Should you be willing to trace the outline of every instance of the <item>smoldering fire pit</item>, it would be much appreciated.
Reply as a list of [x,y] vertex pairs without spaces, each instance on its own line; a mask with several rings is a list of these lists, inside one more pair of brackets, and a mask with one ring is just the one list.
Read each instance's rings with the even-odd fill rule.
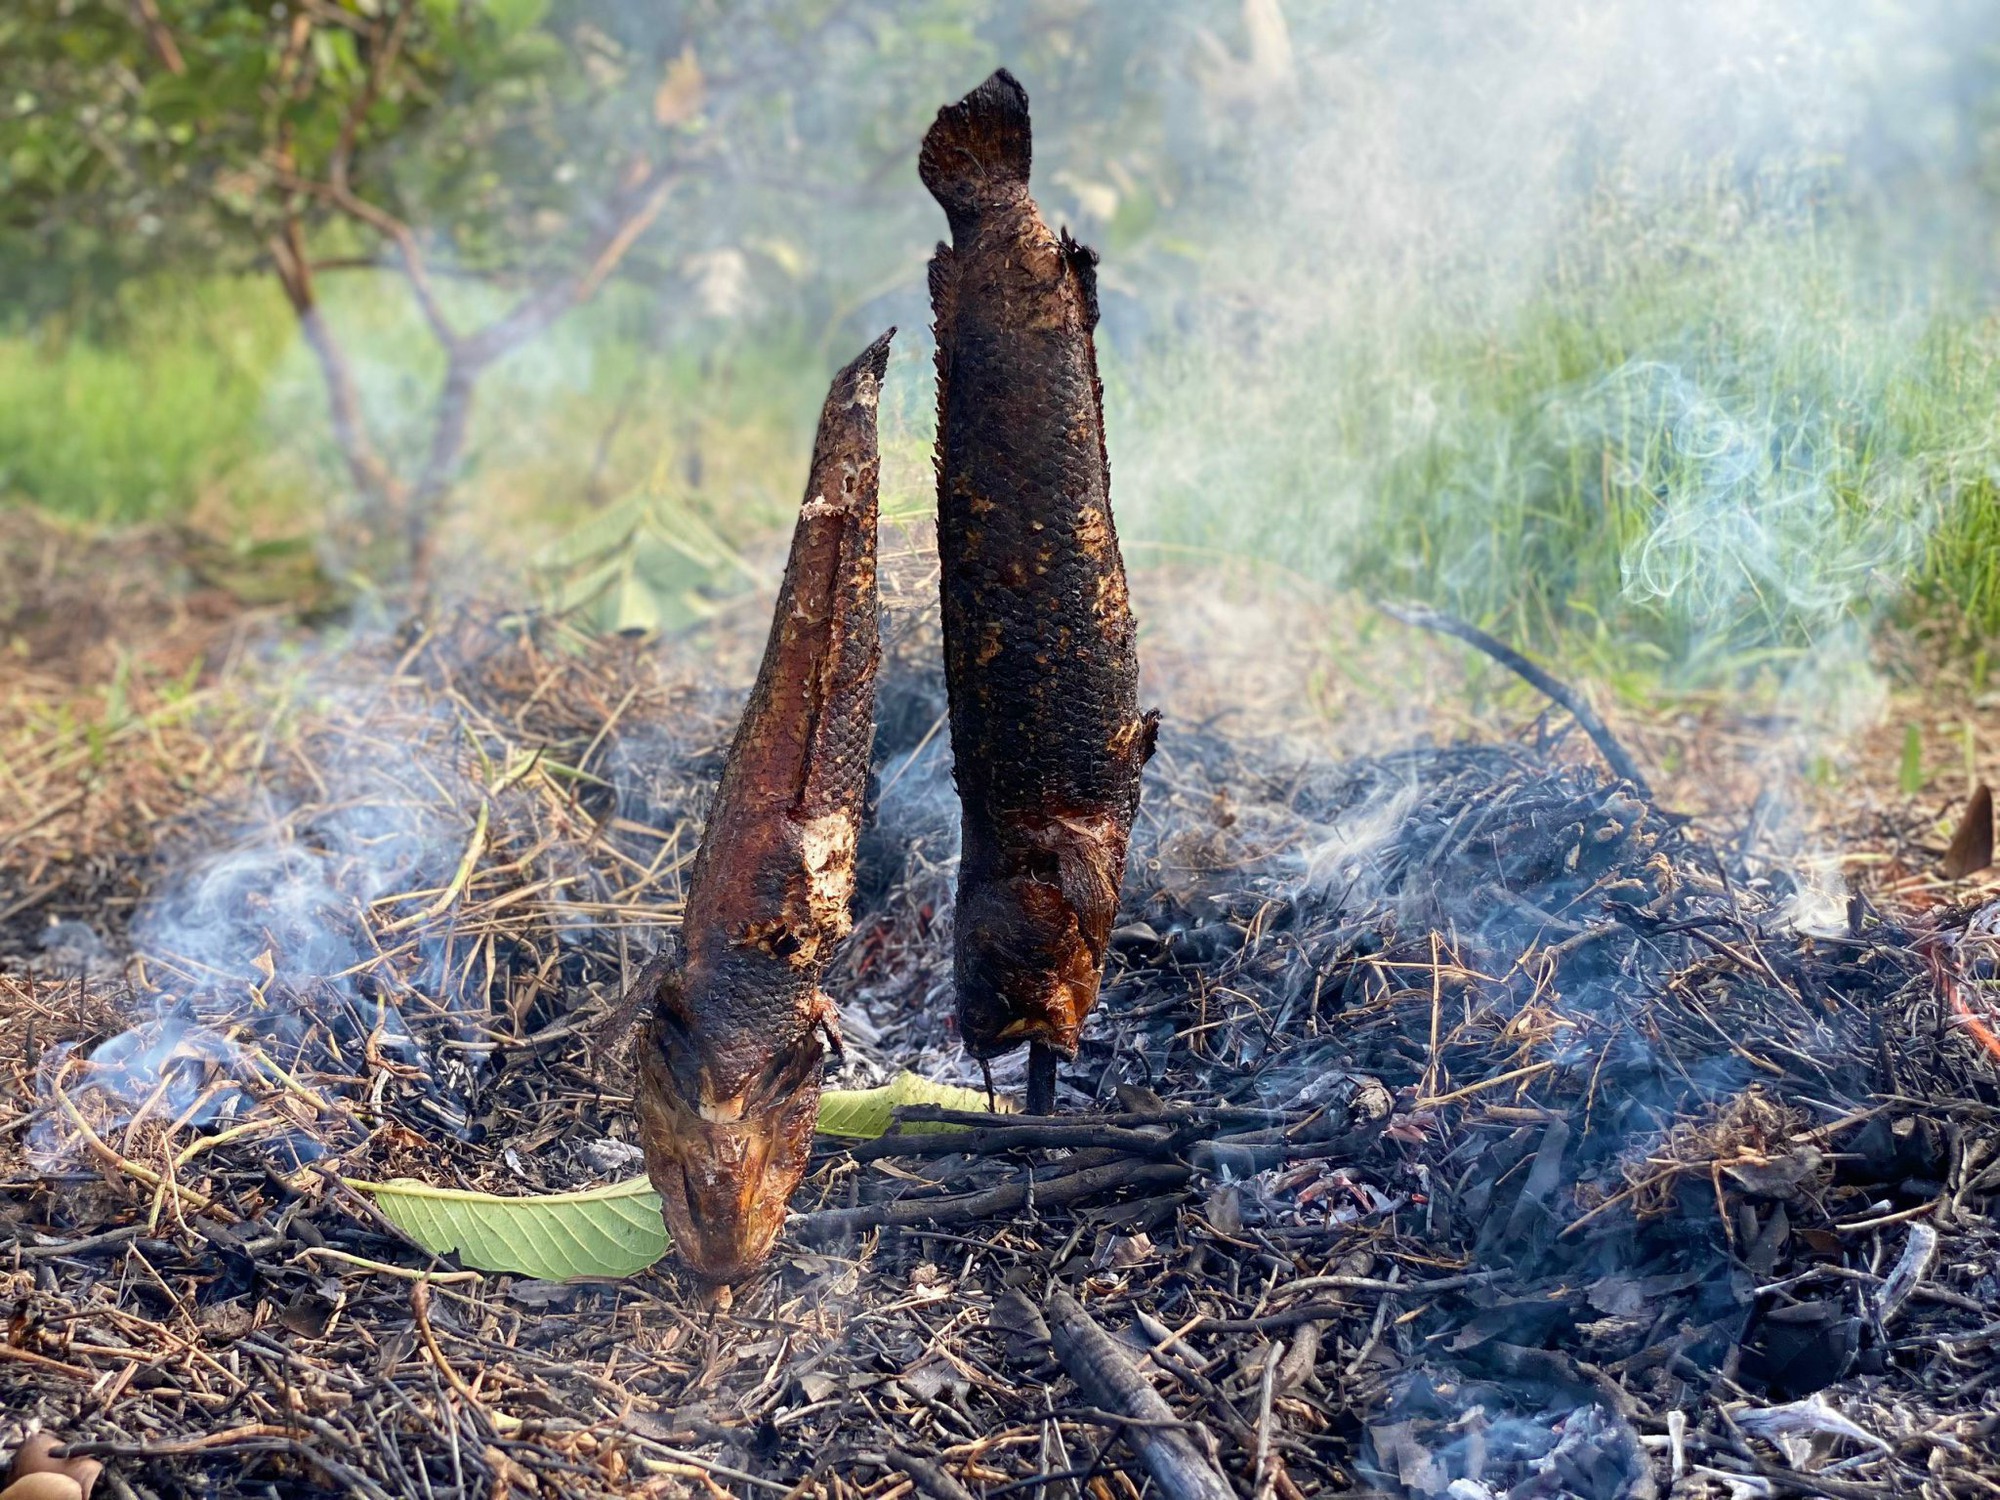
[[[401,1175],[520,1194],[583,1186],[634,1171],[620,993],[675,906],[734,704],[626,641],[583,641],[545,624],[473,615],[345,659],[315,681],[312,708],[259,749],[244,796],[164,836],[128,931],[65,929],[67,949],[12,965],[0,1049],[18,1088],[4,1132],[11,1325],[0,1355],[8,1440],[32,1421],[107,1462],[114,1494],[740,1494],[1137,1496],[1159,1473],[1134,1455],[1168,1448],[1247,1495],[1567,1496],[1980,1493],[1993,1489],[1996,1085],[1976,1025],[1996,943],[1983,916],[1905,921],[1856,895],[1843,911],[1741,862],[1585,762],[1538,743],[1430,746],[1332,765],[1169,722],[1149,777],[1104,998],[1062,1092],[1068,1115],[820,1149],[774,1266],[719,1305],[666,1266],[624,1283],[562,1285],[460,1271],[412,1250],[341,1179]],[[887,671],[857,929],[831,985],[846,1007],[853,1083],[897,1067],[972,1082],[948,1020],[949,888],[955,836],[940,692],[908,639]],[[1149,1416],[1075,1374],[1072,1305],[1169,1404]],[[62,972],[91,943],[140,955],[119,976]]]

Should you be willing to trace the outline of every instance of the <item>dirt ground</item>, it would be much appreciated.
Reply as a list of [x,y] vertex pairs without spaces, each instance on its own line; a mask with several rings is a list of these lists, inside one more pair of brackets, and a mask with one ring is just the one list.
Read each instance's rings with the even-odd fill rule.
[[[1473,653],[1271,572],[1220,573],[1134,553],[1149,700],[1167,708],[1101,1015],[1064,1087],[1068,1119],[819,1151],[773,1267],[723,1300],[663,1264],[621,1283],[555,1284],[461,1269],[416,1249],[344,1182],[402,1175],[511,1193],[570,1189],[634,1172],[621,991],[668,924],[769,600],[747,599],[684,640],[593,639],[483,603],[348,630],[303,624],[188,537],[92,540],[11,516],[0,529],[0,1169],[2,1447],[38,1427],[103,1461],[112,1494],[670,1495],[1139,1497],[1161,1482],[1138,1458],[1151,1419],[1103,1409],[1064,1354],[1065,1294],[1112,1334],[1238,1494],[1614,1495],[1981,1495],[1994,1491],[1995,1084],[1985,877],[1949,882],[1938,865],[1983,760],[1990,711],[1971,682],[1933,674],[1846,739],[1710,697],[1639,709],[1590,695],[1654,782],[1651,804],[1614,784],[1568,718]],[[924,539],[890,539],[876,818],[855,935],[836,975],[859,1084],[901,1067],[969,1081],[946,986],[953,828]]]

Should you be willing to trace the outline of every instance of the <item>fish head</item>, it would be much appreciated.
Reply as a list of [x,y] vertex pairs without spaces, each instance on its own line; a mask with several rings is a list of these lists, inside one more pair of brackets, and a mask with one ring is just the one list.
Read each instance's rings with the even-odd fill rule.
[[663,1218],[682,1261],[706,1281],[725,1283],[743,1279],[766,1259],[783,1224],[789,1200],[805,1171],[816,1123],[825,1050],[819,1031],[810,1026],[791,1038],[729,1048],[705,1044],[680,1007],[663,999],[656,1007],[642,1042],[637,1100],[641,1142],[649,1176],[661,1199]]
[[1100,970],[1061,887],[1029,876],[981,883],[961,891],[956,917],[955,974],[963,1036],[974,1055],[989,1056],[1031,1041],[1044,1042],[1066,1055],[1074,1055],[1083,1019],[1095,1001]]

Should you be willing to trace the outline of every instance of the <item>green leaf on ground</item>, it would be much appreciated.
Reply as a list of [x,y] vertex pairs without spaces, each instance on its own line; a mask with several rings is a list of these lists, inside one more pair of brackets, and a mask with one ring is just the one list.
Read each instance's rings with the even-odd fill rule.
[[[823,1093],[816,1129],[820,1135],[869,1140],[886,1134],[893,1121],[893,1111],[901,1106],[924,1105],[963,1111],[987,1111],[990,1100],[984,1090],[932,1082],[906,1071],[898,1074],[889,1084],[867,1090],[831,1090]],[[901,1127],[911,1132],[948,1130],[962,1127],[912,1122]]]
[[382,1214],[434,1255],[457,1252],[463,1265],[481,1270],[519,1274],[555,1281],[587,1277],[623,1278],[643,1270],[665,1255],[669,1243],[661,1217],[659,1197],[644,1176],[586,1191],[534,1197],[513,1197],[433,1187],[410,1179],[351,1184],[371,1195]]

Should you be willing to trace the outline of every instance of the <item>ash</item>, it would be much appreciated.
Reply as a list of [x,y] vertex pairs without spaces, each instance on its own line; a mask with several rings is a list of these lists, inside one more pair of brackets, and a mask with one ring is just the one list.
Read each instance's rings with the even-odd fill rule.
[[[1341,764],[1171,721],[1149,776],[1102,1000],[1062,1087],[1065,1118],[821,1149],[773,1266],[720,1302],[665,1265],[626,1284],[561,1286],[452,1271],[393,1236],[340,1179],[408,1175],[514,1193],[568,1189],[632,1171],[623,988],[670,922],[736,705],[696,662],[472,612],[342,664],[307,722],[257,760],[241,797],[163,829],[130,923],[66,906],[60,945],[9,961],[0,1059],[21,1085],[0,1139],[13,1320],[0,1360],[0,1440],[34,1421],[108,1458],[120,1495],[774,1494],[1136,1496],[1147,1482],[1119,1423],[1068,1388],[1037,1308],[1065,1288],[1123,1343],[1245,1497],[1384,1492],[1428,1497],[1983,1494],[1993,1489],[1996,1087],[1984,1020],[2000,924],[1970,912],[1886,913],[1855,892],[1838,936],[1795,931],[1796,889],[1608,779],[1565,740],[1423,746]],[[942,696],[921,632],[904,632],[884,670],[872,829],[864,845],[855,934],[828,985],[846,1007],[853,1083],[904,1067],[973,1081],[952,1024],[948,958],[956,834]]]

